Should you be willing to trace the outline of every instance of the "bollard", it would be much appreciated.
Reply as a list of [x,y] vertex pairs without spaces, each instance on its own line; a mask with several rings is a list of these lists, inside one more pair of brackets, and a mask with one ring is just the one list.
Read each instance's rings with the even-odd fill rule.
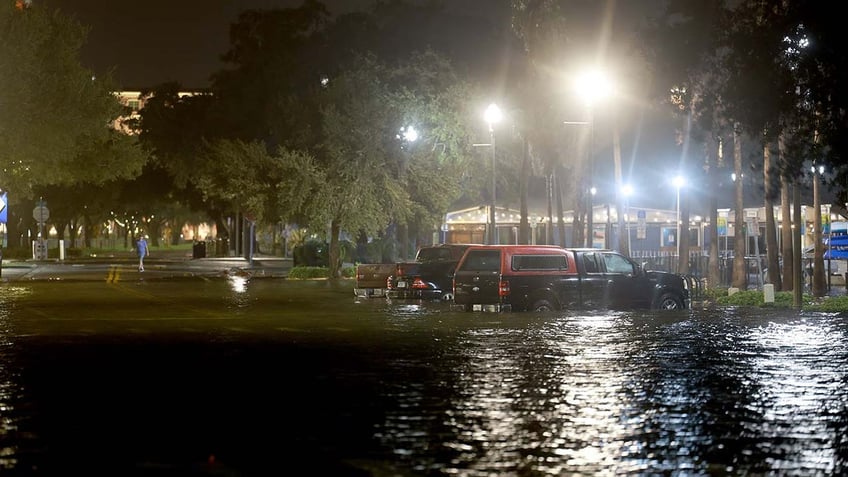
[[775,303],[775,293],[773,284],[764,284],[763,287],[764,299],[764,303]]
[[728,296],[731,296],[738,292],[739,292],[739,288],[732,287],[728,289]]

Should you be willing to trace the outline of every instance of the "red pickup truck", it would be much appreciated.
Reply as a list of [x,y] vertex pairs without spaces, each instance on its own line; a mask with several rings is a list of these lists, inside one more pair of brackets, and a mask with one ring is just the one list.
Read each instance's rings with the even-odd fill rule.
[[453,281],[454,303],[468,311],[511,311],[530,310],[539,311],[587,308],[630,309],[636,308],[655,309],[683,309],[689,307],[690,301],[688,282],[682,275],[658,271],[647,271],[628,258],[614,251],[597,249],[566,249],[554,246],[506,245],[500,246],[472,246],[466,252],[456,268]]

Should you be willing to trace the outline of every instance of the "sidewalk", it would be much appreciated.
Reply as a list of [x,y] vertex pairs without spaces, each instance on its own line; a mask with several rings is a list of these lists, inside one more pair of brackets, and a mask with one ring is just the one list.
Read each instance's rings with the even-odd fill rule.
[[55,280],[129,280],[179,277],[183,278],[220,276],[238,274],[251,277],[278,278],[286,278],[292,266],[292,259],[288,258],[268,256],[255,256],[250,260],[240,257],[215,257],[194,259],[182,253],[176,254],[154,253],[150,257],[145,259],[145,269],[144,273],[137,271],[138,259],[130,253],[122,253],[106,257],[95,257],[77,258],[62,260],[54,259],[42,261],[26,260],[3,260],[0,269],[0,281]]

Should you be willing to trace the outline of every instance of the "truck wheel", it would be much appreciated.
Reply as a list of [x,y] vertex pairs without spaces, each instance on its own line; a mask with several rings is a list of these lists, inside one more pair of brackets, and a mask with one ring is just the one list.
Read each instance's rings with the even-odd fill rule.
[[679,297],[671,293],[664,293],[657,302],[656,308],[662,310],[668,310],[683,309],[683,304]]
[[531,308],[531,310],[536,312],[555,311],[556,307],[550,301],[546,299],[539,299],[534,302]]

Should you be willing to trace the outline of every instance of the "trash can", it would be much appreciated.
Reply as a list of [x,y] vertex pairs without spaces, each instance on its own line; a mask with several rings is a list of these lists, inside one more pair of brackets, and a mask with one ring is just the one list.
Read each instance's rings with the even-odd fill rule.
[[193,255],[192,255],[194,259],[202,258],[206,258],[206,241],[198,241],[193,244]]

